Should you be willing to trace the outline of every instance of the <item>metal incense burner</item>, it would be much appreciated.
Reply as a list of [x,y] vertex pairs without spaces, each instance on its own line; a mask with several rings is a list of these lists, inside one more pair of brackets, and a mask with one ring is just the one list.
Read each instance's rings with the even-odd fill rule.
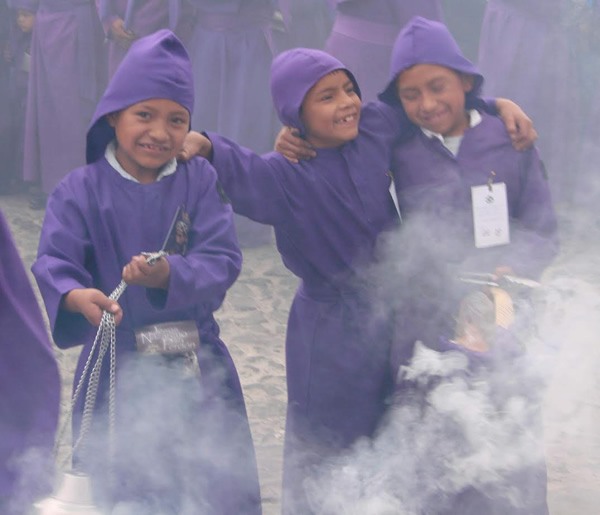
[[104,515],[106,514],[93,504],[92,488],[90,478],[86,475],[73,472],[67,472],[62,475],[59,487],[53,495],[34,504],[33,515]]

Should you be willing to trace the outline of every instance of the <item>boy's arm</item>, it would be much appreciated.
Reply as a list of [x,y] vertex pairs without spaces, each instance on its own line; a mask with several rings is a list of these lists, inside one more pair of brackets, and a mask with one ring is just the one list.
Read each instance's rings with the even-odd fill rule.
[[70,291],[93,288],[93,279],[84,264],[91,251],[91,244],[86,234],[85,224],[78,206],[74,200],[76,196],[65,183],[61,183],[48,200],[39,243],[37,259],[31,267],[45,304],[53,337],[58,347],[65,348],[82,344],[84,339],[92,333],[93,328],[83,315],[75,312],[75,306],[65,302],[65,298]]
[[205,134],[210,141],[212,150],[210,160],[218,174],[219,184],[231,202],[234,211],[251,219],[264,224],[273,225],[286,218],[289,211],[290,201],[281,180],[284,172],[283,168],[290,166],[282,160],[278,160],[275,156],[261,156],[249,149],[241,146],[230,140],[215,133],[210,132]]
[[166,257],[169,270],[167,289],[148,288],[149,299],[157,308],[176,309],[202,304],[209,305],[213,311],[218,308],[228,289],[236,280],[241,269],[242,257],[238,244],[234,226],[231,207],[218,191],[216,173],[207,161],[196,159],[187,166],[200,168],[190,171],[191,181],[190,187],[199,192],[194,200],[196,208],[191,214],[191,221],[189,247],[184,255],[174,254]]
[[491,99],[487,98],[483,99],[479,99],[481,108],[490,114],[496,115],[500,117],[504,123],[512,142],[514,148],[518,151],[522,151],[531,147],[536,141],[538,136],[532,121],[521,108],[518,104],[508,99],[502,98]]
[[551,263],[558,253],[559,247],[557,220],[544,167],[536,149],[531,149],[521,155],[521,193],[517,209],[517,221],[511,228],[511,246],[516,250],[511,255],[512,263],[504,263],[510,266],[519,274],[533,278],[538,278],[546,267]]
[[[186,137],[182,150],[177,157],[184,162],[195,156],[200,156],[211,162],[217,171],[220,186],[231,202],[234,211],[261,223],[272,225],[283,218],[288,211],[285,192],[277,178],[278,171],[284,164],[266,156],[261,156],[246,148],[239,145],[228,139],[213,133],[199,133],[192,130]],[[217,146],[217,155],[215,155],[213,140]]]

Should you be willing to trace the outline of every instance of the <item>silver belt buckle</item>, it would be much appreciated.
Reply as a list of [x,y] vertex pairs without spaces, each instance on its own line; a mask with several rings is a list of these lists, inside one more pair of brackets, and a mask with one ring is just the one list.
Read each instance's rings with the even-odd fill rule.
[[199,333],[195,322],[188,320],[184,321],[168,322],[143,326],[135,330],[136,346],[139,353],[148,356],[164,355],[169,361],[176,362],[181,365],[186,376],[199,376],[200,372],[196,351],[199,349],[200,343]]

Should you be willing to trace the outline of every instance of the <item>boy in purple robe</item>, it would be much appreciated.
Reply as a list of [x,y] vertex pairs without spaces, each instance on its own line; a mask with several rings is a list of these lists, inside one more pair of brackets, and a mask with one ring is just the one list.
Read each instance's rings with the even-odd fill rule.
[[301,281],[292,305],[287,328],[286,359],[288,402],[284,456],[283,513],[312,513],[303,483],[326,458],[349,446],[358,438],[372,435],[384,410],[390,384],[387,363],[390,342],[386,324],[379,323],[370,311],[369,293],[362,271],[375,259],[377,239],[380,233],[395,226],[399,220],[389,191],[390,179],[386,172],[392,142],[400,129],[399,119],[389,107],[377,103],[361,109],[360,92],[352,74],[336,59],[320,50],[294,49],[278,55],[272,64],[271,85],[273,101],[282,123],[298,128],[317,149],[316,159],[293,164],[278,153],[259,155],[216,133],[208,133],[206,155],[211,155],[222,186],[236,211],[262,223],[274,225],[278,249],[285,264]]
[[160,29],[167,28],[173,31],[185,42],[187,34],[185,27],[185,22],[190,19],[191,9],[187,8],[188,2],[179,0],[96,0],[97,10],[108,41],[108,73],[111,78],[132,43],[137,39],[150,34]]
[[385,80],[393,44],[400,29],[416,14],[432,19],[442,20],[441,0],[336,0],[336,14],[331,34],[324,49],[345,63],[356,75],[365,101],[374,100]]
[[[521,152],[515,151],[504,126],[499,120],[474,108],[484,79],[463,55],[446,27],[438,22],[416,17],[400,33],[394,47],[389,84],[379,97],[392,105],[401,107],[413,125],[413,134],[393,151],[394,184],[404,225],[397,238],[403,256],[394,255],[394,268],[400,272],[389,283],[403,285],[403,292],[395,288],[390,293],[399,312],[398,338],[394,345],[393,368],[397,368],[411,352],[414,342],[419,340],[429,347],[438,348],[440,336],[452,334],[457,304],[465,291],[454,286],[459,275],[466,272],[482,272],[498,276],[513,274],[537,279],[558,251],[557,224],[547,179],[535,147]],[[531,499],[528,513],[547,513],[544,484]]]
[[8,95],[10,102],[10,115],[7,119],[11,126],[11,135],[9,139],[10,151],[6,164],[9,173],[8,182],[8,191],[19,191],[22,185],[23,147],[25,116],[31,54],[31,42],[36,10],[38,6],[38,0],[13,0],[9,2],[11,9],[11,16],[10,37],[5,56],[10,64],[9,91]]
[[40,0],[33,32],[31,48],[31,63],[26,112],[24,146],[23,179],[33,185],[31,207],[37,209],[44,208],[46,197],[68,171],[85,163],[85,134],[104,81],[105,74],[101,56],[101,29],[93,3],[80,0]]
[[[202,97],[193,114],[192,125],[197,128],[218,132],[259,153],[267,152],[272,149],[274,138],[279,127],[269,94],[268,83],[269,71],[274,54],[271,29],[275,8],[273,0],[189,0],[195,9],[195,19],[192,37],[188,46],[194,71],[194,81],[198,99]],[[241,247],[254,247],[270,243],[272,239],[272,230],[235,213],[234,218]]]
[[[241,260],[230,209],[216,188],[216,175],[209,163],[199,157],[179,165],[175,159],[189,130],[194,98],[192,72],[187,52],[173,33],[163,29],[132,44],[99,103],[87,135],[87,165],[72,172],[61,181],[48,200],[37,259],[33,267],[49,316],[53,337],[61,348],[84,344],[75,379],[77,385],[104,310],[116,316],[117,378],[116,457],[111,465],[105,462],[106,401],[110,394],[106,366],[102,372],[90,438],[91,452],[76,456],[80,468],[90,473],[100,494],[109,496],[108,502],[125,513],[198,514],[261,514],[256,462],[242,392],[235,366],[220,336],[213,314],[240,272]],[[123,279],[129,286],[117,302],[106,297]],[[151,267],[141,252],[163,250],[167,253]],[[102,481],[109,465],[115,471],[109,484]],[[154,335],[163,336],[159,348],[148,346]]]
[[40,309],[7,224],[4,215],[0,212],[0,247],[2,251],[0,268],[0,353],[0,512],[7,515],[23,514],[37,496],[47,493],[53,476],[53,451],[55,433],[59,414],[60,382],[58,369]]

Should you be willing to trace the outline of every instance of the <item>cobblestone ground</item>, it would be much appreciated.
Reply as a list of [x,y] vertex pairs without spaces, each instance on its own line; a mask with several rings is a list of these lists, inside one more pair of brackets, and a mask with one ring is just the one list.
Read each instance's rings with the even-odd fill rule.
[[[545,408],[545,436],[549,476],[549,501],[552,515],[599,515],[600,508],[600,345],[600,232],[587,226],[572,235],[575,226],[565,223],[562,230],[569,233],[563,252],[544,280],[550,293],[544,296],[540,319],[542,337],[554,350],[549,361],[553,364]],[[283,268],[275,247],[268,246],[244,251],[244,268],[239,279],[230,291],[223,306],[217,314],[223,337],[235,360],[243,386],[257,454],[265,515],[274,515],[280,512],[280,485],[285,406],[284,338],[287,314],[297,281]],[[30,210],[24,197],[0,197],[0,207],[8,219],[26,266],[30,266],[35,256],[43,212]],[[77,350],[63,351],[56,349],[64,383],[63,413],[66,414]]]

